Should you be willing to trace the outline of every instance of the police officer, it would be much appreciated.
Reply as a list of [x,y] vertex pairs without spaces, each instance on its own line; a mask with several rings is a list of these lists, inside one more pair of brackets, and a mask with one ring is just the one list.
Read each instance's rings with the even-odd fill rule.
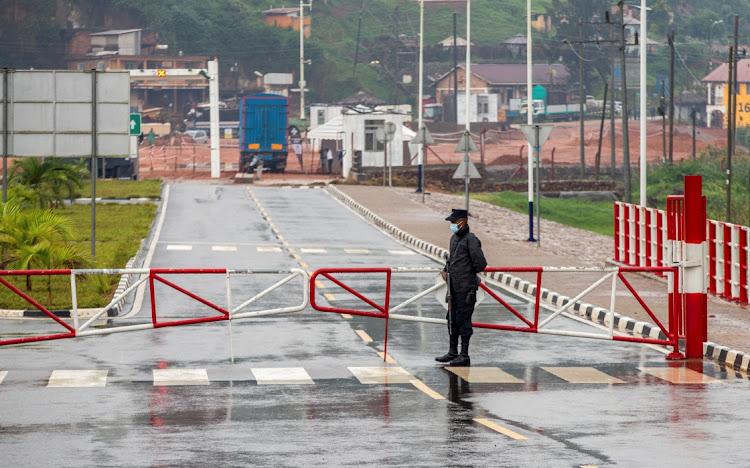
[[[449,310],[447,315],[449,335],[449,350],[447,354],[436,358],[437,362],[448,363],[452,366],[470,366],[470,360],[468,352],[470,338],[473,334],[472,323],[472,316],[476,299],[476,292],[480,284],[480,280],[477,274],[483,271],[487,265],[481,246],[481,241],[469,230],[468,219],[469,214],[467,210],[453,209],[451,215],[445,219],[451,222],[450,228],[453,233],[450,242],[449,256],[444,269],[441,273],[449,288]],[[458,352],[459,336],[461,340],[461,353]]]

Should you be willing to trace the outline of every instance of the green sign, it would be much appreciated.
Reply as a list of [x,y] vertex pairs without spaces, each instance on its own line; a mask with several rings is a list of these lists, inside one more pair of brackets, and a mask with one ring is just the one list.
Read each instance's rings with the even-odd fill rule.
[[131,113],[129,123],[129,133],[131,136],[136,135],[141,135],[141,115],[137,113]]

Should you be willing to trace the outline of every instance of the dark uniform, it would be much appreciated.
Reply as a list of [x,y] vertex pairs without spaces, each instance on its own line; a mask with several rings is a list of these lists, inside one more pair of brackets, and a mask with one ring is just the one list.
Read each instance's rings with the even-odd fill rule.
[[[444,269],[448,274],[448,280],[450,291],[450,300],[449,311],[447,315],[450,344],[449,353],[435,359],[441,362],[448,362],[452,365],[459,365],[464,366],[470,364],[468,352],[470,338],[473,334],[472,317],[476,300],[476,292],[480,284],[480,280],[477,274],[483,271],[487,265],[481,246],[481,242],[470,230],[467,223],[456,233],[452,237],[450,241],[449,257]],[[452,215],[445,219],[452,222],[468,216],[467,210],[454,210]],[[461,338],[461,354],[457,354],[459,337]]]

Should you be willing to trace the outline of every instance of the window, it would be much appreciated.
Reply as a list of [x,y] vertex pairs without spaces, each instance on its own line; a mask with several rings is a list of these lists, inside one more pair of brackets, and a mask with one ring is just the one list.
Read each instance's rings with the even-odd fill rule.
[[319,109],[318,111],[317,109],[317,121],[318,125],[323,125],[325,122],[325,112],[323,109]]
[[510,100],[513,99],[513,93],[514,89],[509,87],[510,88],[506,88],[506,104],[510,104]]
[[104,70],[104,67],[105,63],[103,61],[99,61],[97,65],[97,70],[101,70],[100,71]]
[[376,132],[378,128],[384,128],[384,120],[365,120],[365,151],[384,151],[385,148],[384,143],[378,141],[376,137]]
[[84,63],[80,62],[79,64],[78,62],[77,68],[79,71],[83,71],[84,69]]
[[480,114],[486,114],[489,112],[488,101],[488,96],[477,96],[477,113]]

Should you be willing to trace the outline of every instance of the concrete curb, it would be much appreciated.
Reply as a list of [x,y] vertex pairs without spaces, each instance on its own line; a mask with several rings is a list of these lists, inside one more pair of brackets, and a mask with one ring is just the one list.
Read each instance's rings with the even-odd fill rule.
[[728,348],[712,342],[705,342],[703,347],[704,351],[704,356],[717,361],[721,364],[743,372],[750,372],[750,354]]
[[[444,249],[419,239],[388,222],[351,198],[333,185],[329,185],[325,188],[329,193],[352,207],[371,220],[377,226],[423,253],[438,261],[442,261],[448,252]],[[628,317],[614,313],[614,328],[621,332],[644,338],[666,340],[667,336],[658,326],[645,322],[638,321]],[[506,273],[492,272],[484,277],[502,287],[507,287],[517,292],[530,296],[536,296],[536,286],[532,283]],[[607,319],[608,310],[579,301],[569,308],[581,317],[605,326],[609,326]],[[547,289],[541,288],[541,298],[551,305],[560,307],[571,300],[571,298]]]

